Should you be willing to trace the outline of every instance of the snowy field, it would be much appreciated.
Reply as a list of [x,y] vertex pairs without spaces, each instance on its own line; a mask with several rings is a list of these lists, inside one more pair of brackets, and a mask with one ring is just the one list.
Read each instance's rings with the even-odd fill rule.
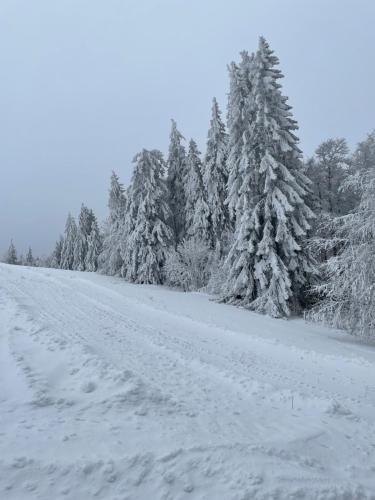
[[186,294],[160,287],[131,285],[121,280],[95,274],[1,265],[0,271],[0,500],[44,500],[221,499],[225,500],[280,499],[375,499],[375,349],[358,343],[346,335],[298,320],[275,320],[214,302],[204,294]]

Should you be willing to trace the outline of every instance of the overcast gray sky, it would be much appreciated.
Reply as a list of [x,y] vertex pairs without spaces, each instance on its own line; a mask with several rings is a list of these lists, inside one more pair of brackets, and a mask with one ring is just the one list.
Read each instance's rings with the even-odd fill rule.
[[12,237],[19,250],[24,251],[29,243],[37,253],[48,253],[64,227],[67,211],[77,213],[82,201],[94,209],[101,219],[105,217],[110,171],[114,169],[126,184],[130,179],[132,157],[142,147],[167,150],[171,117],[175,118],[180,129],[187,139],[193,136],[203,148],[208,126],[212,95],[225,109],[228,81],[226,65],[244,49],[255,51],[259,34],[265,36],[278,56],[285,76],[284,87],[300,126],[301,145],[306,155],[311,154],[320,141],[331,136],[344,136],[353,146],[375,127],[375,101],[374,96],[375,0],[0,0],[0,251],[4,251]]

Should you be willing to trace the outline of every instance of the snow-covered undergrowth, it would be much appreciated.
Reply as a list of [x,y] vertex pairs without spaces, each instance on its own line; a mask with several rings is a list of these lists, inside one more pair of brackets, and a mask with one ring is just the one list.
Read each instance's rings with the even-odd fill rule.
[[375,498],[375,348],[356,343],[350,336],[297,320],[275,320],[214,302],[204,294],[185,294],[160,287],[131,285],[121,280],[95,274],[0,265],[0,498],[8,500],[51,499],[85,500],[93,498],[109,500],[142,499],[289,499],[293,498],[346,499]]

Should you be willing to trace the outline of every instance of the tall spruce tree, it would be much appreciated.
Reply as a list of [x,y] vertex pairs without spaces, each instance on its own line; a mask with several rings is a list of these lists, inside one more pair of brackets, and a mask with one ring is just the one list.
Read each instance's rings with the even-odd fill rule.
[[15,265],[18,263],[17,252],[12,239],[5,257],[5,262],[9,264]]
[[165,164],[161,152],[156,150],[149,151],[144,149],[134,159],[135,167],[129,192],[129,208],[128,217],[132,217],[132,229],[125,262],[126,276],[130,281],[137,283],[160,284],[163,280],[163,268],[166,257],[167,249],[172,239],[172,232],[167,222],[171,216],[167,200],[167,187],[164,179],[165,171]]
[[91,226],[91,230],[87,237],[87,251],[85,259],[85,270],[88,271],[93,272],[97,271],[98,267],[98,258],[102,249],[102,239],[96,217],[95,217],[93,213],[93,217]]
[[85,262],[88,249],[88,239],[90,232],[91,234],[92,227],[95,217],[92,210],[82,204],[79,216],[79,220],[77,234],[76,242],[74,250],[74,258],[73,269],[81,271],[86,271]]
[[56,268],[61,268],[62,254],[64,243],[64,239],[60,234],[60,238],[56,241],[54,250],[52,254],[50,263],[51,267]]
[[181,242],[185,234],[185,201],[184,181],[186,174],[186,155],[184,146],[182,144],[184,138],[177,128],[176,122],[172,119],[172,126],[170,136],[169,153],[167,163],[168,174],[167,179],[170,211],[171,215],[170,223],[173,233],[173,237],[175,248]]
[[126,205],[126,198],[124,188],[115,172],[112,172],[111,179],[108,204],[109,212],[109,216],[106,222],[102,250],[99,260],[99,265],[101,270],[104,274],[113,275],[119,274],[123,265],[122,252],[122,246],[127,243],[124,240],[124,228]]
[[309,182],[302,169],[301,153],[297,145],[298,140],[294,134],[297,125],[291,116],[291,108],[287,103],[287,98],[281,94],[281,86],[277,81],[283,76],[276,66],[278,61],[264,38],[260,38],[258,50],[250,65],[250,92],[245,104],[243,131],[244,145],[239,171],[241,184],[238,188],[239,197],[237,204],[242,214],[237,218],[236,237],[227,260],[229,271],[226,300],[275,317],[287,316],[300,309],[302,290],[306,282],[306,277],[312,270],[304,241],[314,215],[305,202],[309,189]]
[[213,238],[211,231],[211,220],[209,208],[206,201],[206,194],[203,183],[202,174],[202,164],[199,151],[197,145],[192,138],[189,143],[189,148],[186,163],[186,173],[184,185],[185,193],[185,221],[186,237],[192,238],[208,245],[211,245]]
[[[120,246],[120,252],[122,263],[120,274],[123,277],[127,279],[131,279],[131,265],[130,261],[132,237],[136,222],[139,205],[139,197],[138,199],[132,195],[133,186],[132,181],[125,191],[126,205],[124,219],[121,229]],[[168,203],[168,192],[167,194],[167,205]],[[134,177],[134,171],[133,173],[133,179]]]
[[214,97],[212,107],[212,115],[208,132],[206,152],[203,167],[203,182],[206,192],[206,200],[210,214],[210,224],[211,246],[213,248],[219,247],[220,254],[222,250],[222,243],[229,228],[229,219],[228,208],[225,202],[227,194],[227,167],[226,163],[227,155],[228,139],[217,101]]
[[28,250],[26,257],[26,261],[25,261],[27,266],[34,266],[35,264],[35,259],[34,259],[31,247],[29,247]]
[[69,213],[67,218],[64,235],[64,241],[62,250],[61,255],[61,262],[60,266],[62,269],[71,270],[73,269],[74,259],[74,253],[76,245],[77,235],[77,226],[74,217]]
[[249,147],[250,145],[246,137],[246,132],[251,126],[251,110],[249,97],[251,90],[251,73],[254,56],[245,51],[241,53],[241,60],[239,64],[232,63],[229,67],[230,85],[230,90],[228,98],[228,148],[227,167],[228,173],[227,196],[226,202],[228,206],[230,217],[233,225],[236,223],[237,214],[242,214],[242,208],[243,198],[240,192],[250,155]]

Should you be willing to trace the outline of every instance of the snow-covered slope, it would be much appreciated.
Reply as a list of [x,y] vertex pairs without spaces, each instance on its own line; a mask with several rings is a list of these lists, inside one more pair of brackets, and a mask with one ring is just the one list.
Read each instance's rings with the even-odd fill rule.
[[8,500],[165,499],[238,499],[293,498],[350,499],[375,498],[375,349],[357,343],[346,335],[298,320],[291,321],[275,320],[214,302],[205,294],[185,294],[159,287],[130,285],[121,280],[94,274],[0,265],[0,498]]

